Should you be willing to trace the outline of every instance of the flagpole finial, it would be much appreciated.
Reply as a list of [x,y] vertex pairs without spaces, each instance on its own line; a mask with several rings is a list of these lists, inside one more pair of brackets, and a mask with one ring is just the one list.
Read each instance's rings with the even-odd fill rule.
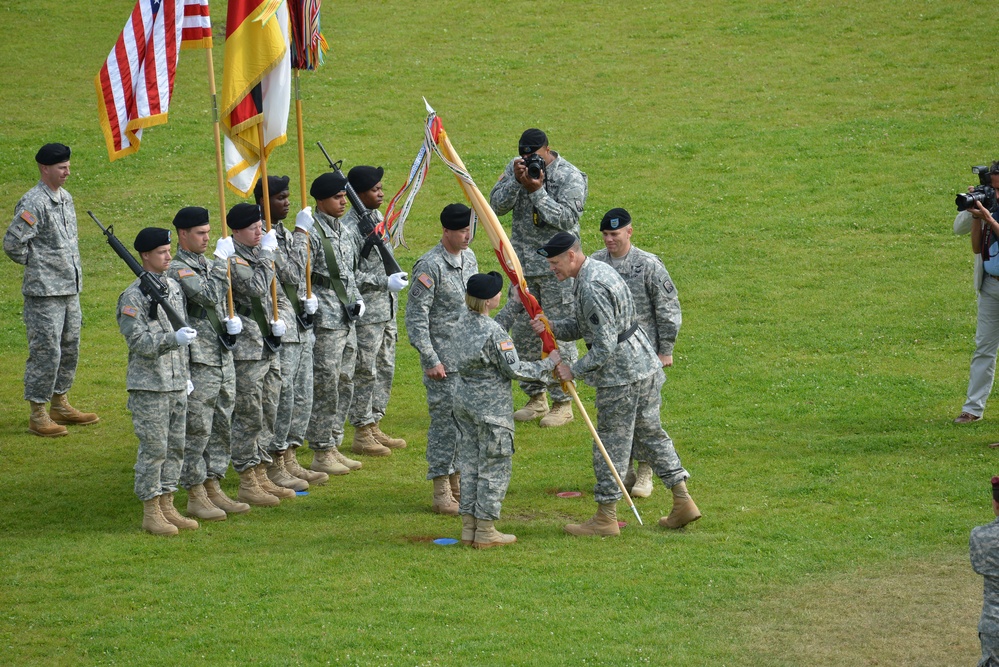
[[423,99],[428,114],[434,114],[436,113],[434,109],[430,106],[429,102],[427,101],[425,97],[423,97]]

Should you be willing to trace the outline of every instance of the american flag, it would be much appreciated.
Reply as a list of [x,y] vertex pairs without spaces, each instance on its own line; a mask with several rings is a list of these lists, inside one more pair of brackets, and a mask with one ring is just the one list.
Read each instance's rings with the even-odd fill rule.
[[186,48],[210,48],[212,39],[208,0],[138,0],[115,45],[95,79],[100,124],[104,133],[109,156],[112,161],[139,150],[143,128],[166,123],[180,49]]

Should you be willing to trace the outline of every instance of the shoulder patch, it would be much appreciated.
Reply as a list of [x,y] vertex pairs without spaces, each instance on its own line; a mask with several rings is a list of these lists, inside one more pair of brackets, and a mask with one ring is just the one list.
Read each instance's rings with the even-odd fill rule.
[[235,263],[239,265],[245,266],[249,266],[249,264],[246,260],[241,257],[237,256],[233,256],[232,258]]
[[577,200],[574,202],[577,212],[581,214],[583,212],[584,208],[584,204],[583,200]]
[[28,225],[33,226],[35,225],[37,221],[33,214],[29,211],[25,210],[20,214],[20,218],[24,220]]
[[424,285],[424,287],[429,288],[433,287],[433,281],[429,275],[423,272],[417,279],[420,283]]
[[663,285],[663,286],[667,293],[671,293],[673,292],[675,288],[671,281],[669,280],[664,280]]
[[596,313],[592,313],[589,317],[589,321],[594,325],[599,325],[600,323],[599,318]]
[[502,341],[499,346],[501,350],[505,352],[510,351],[514,349],[514,344],[511,338],[506,340]]
[[137,316],[137,309],[132,306],[124,306],[122,309],[122,314],[134,318]]
[[196,275],[193,269],[188,268],[178,269],[178,277],[181,279],[187,278]]

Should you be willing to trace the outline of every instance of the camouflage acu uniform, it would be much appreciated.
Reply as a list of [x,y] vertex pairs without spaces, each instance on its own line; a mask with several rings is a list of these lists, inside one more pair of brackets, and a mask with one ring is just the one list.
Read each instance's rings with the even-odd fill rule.
[[344,228],[340,221],[316,210],[314,214],[315,224],[309,237],[312,255],[313,291],[319,303],[314,322],[315,339],[313,369],[314,374],[313,383],[314,391],[312,412],[306,433],[310,448],[317,450],[330,450],[343,441],[343,421],[337,422],[339,386],[348,337],[353,333],[354,324],[347,319],[345,308],[331,283],[331,268],[327,264],[322,238],[329,238],[348,304],[360,298],[354,272],[356,264],[355,246],[348,230]]
[[463,250],[457,255],[453,255],[444,248],[443,243],[439,243],[418,260],[413,268],[405,315],[405,323],[409,342],[419,351],[421,366],[425,371],[442,363],[448,376],[440,380],[422,376],[426,391],[430,420],[427,435],[428,480],[454,472],[457,455],[457,435],[451,413],[453,404],[457,371],[455,352],[458,339],[465,335],[458,327],[458,321],[466,310],[465,292],[468,279],[478,272],[477,259],[470,249]]
[[605,248],[592,253],[591,258],[608,264],[614,268],[629,286],[634,299],[638,322],[648,337],[658,355],[672,355],[675,343],[682,321],[681,309],[677,291],[661,259],[655,255],[632,246],[630,251],[622,258],[613,258]]
[[[597,432],[620,476],[625,476],[634,443],[637,459],[646,461],[669,489],[690,476],[682,467],[671,440],[660,423],[661,389],[664,378],[661,365],[645,333],[637,325],[637,317],[631,291],[617,272],[608,265],[588,257],[584,261],[574,282],[574,317],[550,321],[556,337],[574,340],[582,337],[590,350],[570,367],[574,375],[596,388]],[[593,494],[598,503],[615,502],[622,495],[599,451],[594,444],[593,462],[597,483]]]
[[978,627],[982,650],[982,657],[978,663],[979,667],[994,667],[999,665],[999,518],[992,523],[974,528],[970,537],[970,560],[974,571],[984,577],[983,607]]
[[[529,290],[538,300],[548,318],[563,318],[572,316],[573,283],[571,279],[559,283],[551,273],[546,259],[537,255],[536,249],[544,245],[557,231],[566,231],[579,237],[579,220],[582,215],[587,195],[587,176],[553,151],[556,159],[545,168],[545,178],[543,188],[529,194],[514,176],[514,161],[510,162],[490,194],[490,205],[498,216],[512,210],[511,242],[521,262]],[[514,321],[512,329],[513,338],[524,360],[540,360],[542,351],[540,340],[531,328],[526,314],[522,312]],[[559,383],[552,380],[548,382],[520,382],[521,389],[530,397],[548,389],[554,401],[563,402],[571,400],[562,390]],[[559,348],[564,360],[570,364],[579,357],[574,343],[560,340]]]
[[500,518],[501,504],[510,482],[514,427],[511,380],[540,379],[555,366],[549,358],[535,363],[520,361],[513,342],[501,325],[485,315],[467,310],[456,328],[459,332],[454,341],[453,353],[457,370],[453,413],[457,428],[459,444],[458,467],[461,474],[460,514],[472,514],[477,519],[496,521]]
[[263,463],[273,462],[265,448],[272,438],[281,386],[280,357],[264,343],[264,337],[270,334],[269,327],[262,331],[252,313],[252,298],[259,298],[265,318],[268,322],[274,317],[270,287],[274,272],[272,265],[274,253],[259,246],[251,248],[234,241],[235,255],[229,259],[233,294],[237,312],[241,319],[243,328],[233,351],[236,375],[236,399],[232,422],[231,453],[233,467],[239,473]]
[[[347,406],[346,418],[356,427],[379,422],[385,415],[393,381],[398,330],[396,318],[398,295],[388,290],[388,277],[379,251],[373,247],[366,258],[361,256],[364,240],[358,229],[358,214],[352,208],[343,218],[343,225],[351,230],[357,250],[358,264],[356,274],[359,290],[366,306],[365,314],[355,323],[357,344],[354,371],[351,382],[341,385],[340,401],[341,413]],[[378,211],[374,211],[376,218],[381,221],[383,215]]]
[[225,262],[213,261],[200,254],[179,248],[168,269],[168,275],[180,284],[187,301],[187,318],[190,325],[198,331],[198,337],[189,345],[190,374],[194,389],[187,399],[186,440],[180,484],[187,489],[204,483],[208,477],[223,479],[229,465],[231,422],[235,399],[236,380],[232,354],[220,342],[208,314],[210,308],[219,322],[227,315],[224,309],[229,283]]
[[[273,436],[267,446],[269,452],[283,452],[289,445],[289,434],[296,419],[301,423],[303,410],[307,416],[311,411],[311,386],[306,404],[296,402],[297,383],[304,383],[306,371],[303,365],[306,358],[312,359],[305,351],[306,344],[311,345],[311,332],[299,326],[296,311],[300,306],[299,299],[305,297],[305,283],[307,234],[287,231],[279,221],[273,228],[276,232],[278,247],[275,262],[278,280],[278,305],[280,316],[287,328],[279,351],[281,374],[281,385]],[[311,380],[311,367],[308,371]]]
[[4,252],[14,261],[25,266],[22,287],[24,298],[23,318],[26,326],[29,352],[24,375],[24,399],[41,404],[49,401],[52,395],[67,393],[72,386],[78,361],[80,333],[82,322],[79,294],[82,289],[82,269],[77,240],[77,221],[72,197],[63,187],[54,193],[41,181],[26,193],[16,205],[14,217],[3,239]]
[[[134,491],[142,502],[176,490],[183,458],[187,404],[188,352],[177,344],[174,331],[164,311],[141,292],[140,280],[136,280],[118,297],[117,320],[128,347],[127,389],[129,393],[128,404],[139,445],[135,471]],[[163,277],[169,289],[168,302],[179,312],[184,312],[185,302],[180,285],[169,277]]]

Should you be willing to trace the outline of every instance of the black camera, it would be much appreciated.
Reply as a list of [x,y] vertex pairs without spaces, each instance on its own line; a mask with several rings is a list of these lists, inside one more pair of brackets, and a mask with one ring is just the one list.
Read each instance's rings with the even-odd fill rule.
[[528,176],[532,179],[539,179],[546,165],[544,159],[536,153],[531,153],[523,158],[525,167],[526,167]]
[[997,204],[997,198],[996,191],[991,185],[991,180],[992,170],[987,166],[973,166],[972,171],[979,176],[979,185],[974,187],[970,193],[957,193],[955,201],[958,211],[964,211],[972,207],[976,201],[980,201],[985,208],[991,211]]

